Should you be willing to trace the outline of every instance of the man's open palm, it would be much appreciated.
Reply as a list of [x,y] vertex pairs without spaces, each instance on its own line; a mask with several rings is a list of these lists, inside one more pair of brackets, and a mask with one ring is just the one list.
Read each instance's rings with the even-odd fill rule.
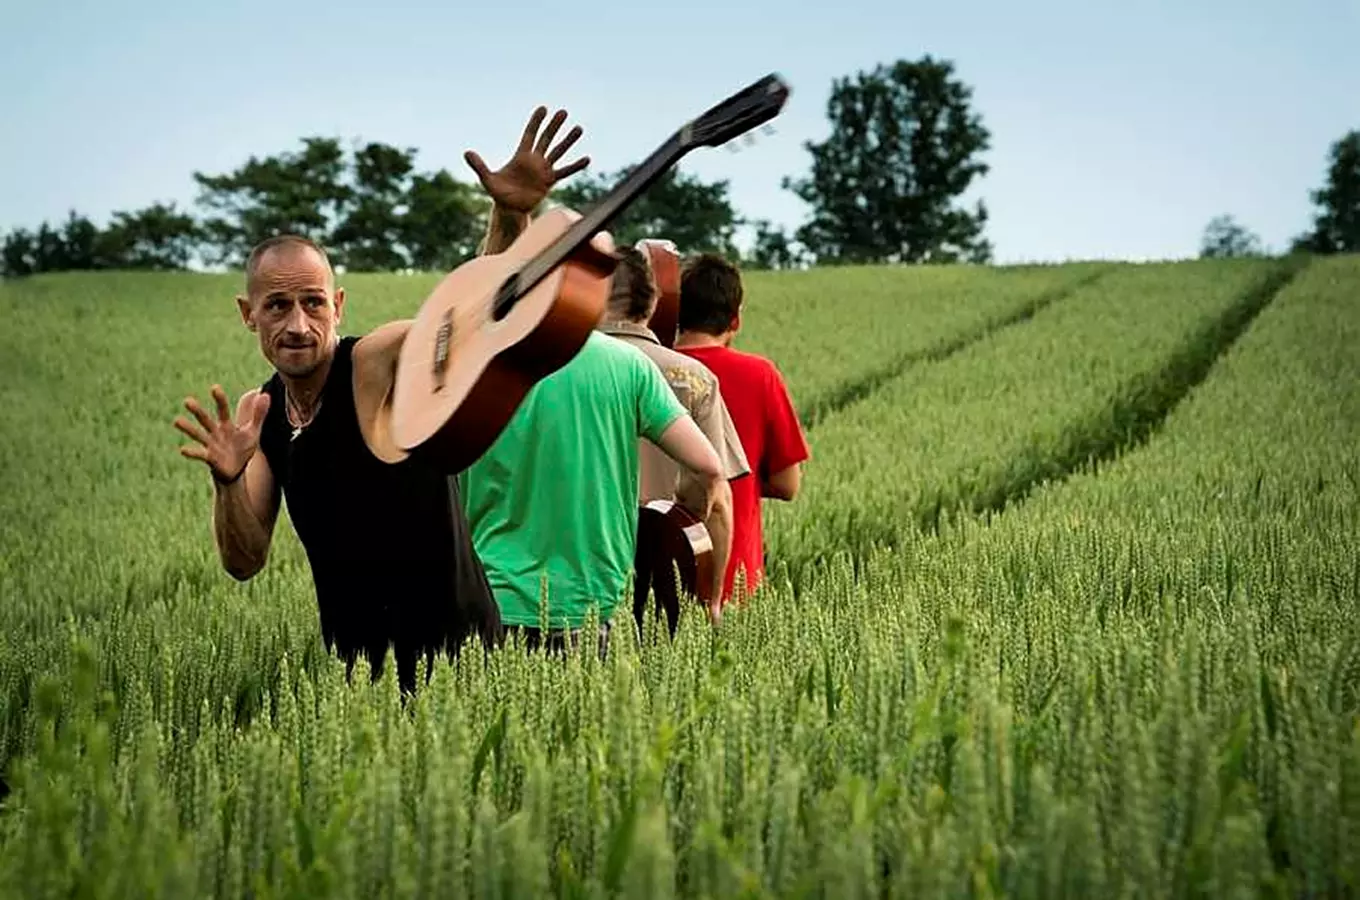
[[194,440],[196,444],[181,446],[180,453],[188,458],[201,460],[207,464],[218,480],[233,481],[244,469],[258,449],[262,427],[270,405],[269,395],[261,391],[252,392],[243,397],[238,406],[235,421],[231,419],[226,394],[219,385],[214,385],[212,391],[218,414],[216,419],[212,418],[192,395],[185,400],[185,406],[197,419],[199,426],[194,425],[181,416],[174,420],[176,428]]
[[590,162],[586,155],[562,167],[553,167],[580,137],[583,131],[579,125],[574,126],[556,146],[549,147],[568,116],[565,110],[557,110],[540,136],[538,130],[548,111],[541,105],[531,115],[515,153],[502,168],[492,172],[477,151],[467,150],[465,159],[496,204],[508,210],[529,214],[542,202],[556,183],[584,169]]

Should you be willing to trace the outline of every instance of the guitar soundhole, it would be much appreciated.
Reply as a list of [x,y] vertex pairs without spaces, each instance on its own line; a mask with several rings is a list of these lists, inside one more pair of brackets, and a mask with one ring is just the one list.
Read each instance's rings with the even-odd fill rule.
[[493,305],[492,316],[493,321],[501,321],[509,314],[519,299],[519,283],[518,272],[507,277],[499,289]]

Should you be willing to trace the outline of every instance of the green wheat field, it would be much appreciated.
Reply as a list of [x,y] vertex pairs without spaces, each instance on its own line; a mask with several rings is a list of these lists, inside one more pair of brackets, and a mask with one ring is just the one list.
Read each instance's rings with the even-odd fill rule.
[[[266,571],[242,585],[221,570],[211,541],[211,482],[171,424],[185,396],[220,382],[234,399],[269,373],[235,309],[236,276],[75,273],[0,284],[0,766],[9,792],[0,803],[0,894],[7,898],[820,897],[1244,898],[1357,896],[1360,873],[1360,257],[1342,256],[1034,266],[872,268],[750,273],[742,347],[773,356],[789,381],[814,450],[798,500],[765,508],[771,584],[717,629],[688,614],[675,641],[616,629],[609,654],[547,658],[514,648],[438,662],[429,685],[404,704],[392,678],[351,682],[321,644],[307,563],[285,514]],[[346,334],[414,313],[438,276],[347,276]]]

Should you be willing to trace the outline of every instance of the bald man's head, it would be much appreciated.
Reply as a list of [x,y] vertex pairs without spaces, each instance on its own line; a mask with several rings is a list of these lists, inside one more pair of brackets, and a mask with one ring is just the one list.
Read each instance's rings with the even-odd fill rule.
[[263,355],[283,374],[299,378],[306,377],[328,361],[336,345],[344,298],[343,289],[336,288],[334,273],[324,249],[311,239],[297,235],[281,235],[266,239],[253,248],[246,261],[246,294],[237,298],[244,324],[259,335]]
[[315,256],[315,262],[326,269],[328,290],[334,290],[334,272],[327,253],[316,241],[301,235],[282,234],[267,238],[256,244],[249,253],[245,265],[246,289],[250,294],[253,282],[267,264],[280,261],[290,263],[303,262],[302,257]]

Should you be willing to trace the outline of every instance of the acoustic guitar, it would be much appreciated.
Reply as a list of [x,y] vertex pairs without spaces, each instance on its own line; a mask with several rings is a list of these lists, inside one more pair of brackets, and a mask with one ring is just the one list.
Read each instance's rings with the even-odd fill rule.
[[[710,534],[700,520],[679,504],[668,500],[654,500],[640,507],[635,562],[634,617],[641,628],[648,595],[653,595],[657,610],[665,613],[669,632],[673,637],[677,627],[682,594],[706,607],[713,600],[714,558]],[[680,582],[677,591],[677,574]]]
[[663,346],[673,349],[678,333],[678,319],[680,292],[680,258],[674,243],[664,239],[642,239],[635,245],[648,259],[657,286],[658,298],[654,312],[648,322],[648,326],[657,337]]
[[449,475],[464,471],[493,444],[534,385],[572,360],[603,316],[616,257],[602,230],[682,157],[699,146],[720,146],[779,115],[790,89],[773,73],[736,93],[684,125],[584,215],[559,206],[534,220],[505,252],[474,257],[444,277],[421,306],[401,345],[392,391],[391,436],[400,449]]

